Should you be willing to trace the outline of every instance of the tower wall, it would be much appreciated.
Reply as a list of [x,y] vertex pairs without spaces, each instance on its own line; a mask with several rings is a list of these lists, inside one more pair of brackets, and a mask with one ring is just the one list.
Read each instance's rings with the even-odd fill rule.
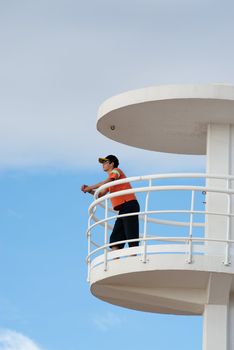
[[[231,330],[234,320],[234,300],[230,294],[232,278],[224,275],[220,276],[216,275],[211,275],[209,283],[207,286],[207,300],[204,306],[203,331],[203,350],[234,350],[234,338]],[[209,124],[207,131],[207,174],[233,175],[234,171],[234,147],[233,143],[234,137],[234,126],[230,124]],[[206,218],[206,227],[205,232],[206,238],[219,239],[234,239],[234,234],[233,225],[231,217],[227,215],[221,216],[208,214]],[[233,196],[229,196],[225,194],[208,192],[206,200],[207,201],[206,210],[211,213],[220,212],[226,214],[231,214],[233,206]],[[223,257],[223,264],[228,266],[231,263],[230,246],[225,243],[221,244],[212,242],[206,242],[206,254]],[[232,188],[232,184],[230,180],[212,179],[207,179],[207,185],[211,188],[217,188],[228,189]]]

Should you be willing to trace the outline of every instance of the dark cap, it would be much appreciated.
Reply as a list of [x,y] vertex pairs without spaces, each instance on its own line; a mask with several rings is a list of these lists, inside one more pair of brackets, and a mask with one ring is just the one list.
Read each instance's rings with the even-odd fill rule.
[[114,163],[114,167],[116,167],[117,168],[119,164],[119,161],[117,157],[113,155],[108,155],[108,156],[101,158],[98,159],[99,163],[103,163],[107,161],[109,161],[111,163],[113,162]]

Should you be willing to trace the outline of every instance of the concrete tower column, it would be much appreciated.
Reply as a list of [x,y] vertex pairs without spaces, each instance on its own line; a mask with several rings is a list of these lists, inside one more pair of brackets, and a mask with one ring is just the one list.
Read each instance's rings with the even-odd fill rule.
[[229,306],[228,323],[228,348],[229,350],[233,350],[234,348],[234,337],[233,333],[234,327],[234,296],[232,293],[229,298]]
[[[207,168],[206,172],[209,174],[231,175],[233,159],[232,142],[233,126],[228,124],[209,124],[207,130]],[[216,239],[227,239],[231,231],[228,226],[230,222],[227,216],[207,215],[206,220],[206,237]],[[208,192],[206,200],[207,204],[206,206],[207,212],[215,213],[216,212],[227,214],[229,209],[229,200],[227,194]],[[206,248],[208,254],[219,255],[225,256],[225,244],[208,243]],[[219,179],[207,179],[207,185],[212,188],[218,188],[226,190],[228,188],[229,184],[227,180]]]
[[[234,336],[231,330],[234,320],[234,299],[230,295],[232,277],[227,275],[220,275],[211,273],[206,292],[207,295],[204,307],[203,330],[203,350],[234,350]],[[207,174],[214,174],[233,175],[233,170],[234,155],[233,148],[234,127],[230,124],[209,124],[207,131]],[[227,216],[207,215],[206,222],[206,238],[221,239],[233,239],[232,220]],[[228,213],[231,209],[232,203],[232,198],[224,194],[211,193],[207,193],[207,204],[206,208],[207,212],[215,212]],[[207,242],[206,247],[206,254],[221,257],[223,264],[229,264],[229,247],[225,244]],[[231,187],[230,182],[220,179],[207,179],[207,185],[212,188],[221,188],[226,189]]]

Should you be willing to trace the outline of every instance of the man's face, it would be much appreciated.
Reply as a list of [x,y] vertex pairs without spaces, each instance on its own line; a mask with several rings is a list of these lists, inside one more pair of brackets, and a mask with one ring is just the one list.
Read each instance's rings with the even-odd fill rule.
[[105,172],[109,172],[108,171],[113,169],[114,163],[110,163],[109,161],[105,161],[102,165],[103,165],[103,169]]

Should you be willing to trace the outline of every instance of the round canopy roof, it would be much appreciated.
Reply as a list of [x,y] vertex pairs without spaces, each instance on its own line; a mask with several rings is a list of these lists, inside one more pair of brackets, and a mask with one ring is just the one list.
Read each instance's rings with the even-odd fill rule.
[[106,136],[118,142],[144,149],[170,153],[187,154],[206,154],[206,143],[207,125],[210,123],[225,123],[234,124],[234,86],[221,84],[213,84],[211,85],[159,86],[130,91],[113,97],[105,101],[99,108],[97,124],[97,129]]

